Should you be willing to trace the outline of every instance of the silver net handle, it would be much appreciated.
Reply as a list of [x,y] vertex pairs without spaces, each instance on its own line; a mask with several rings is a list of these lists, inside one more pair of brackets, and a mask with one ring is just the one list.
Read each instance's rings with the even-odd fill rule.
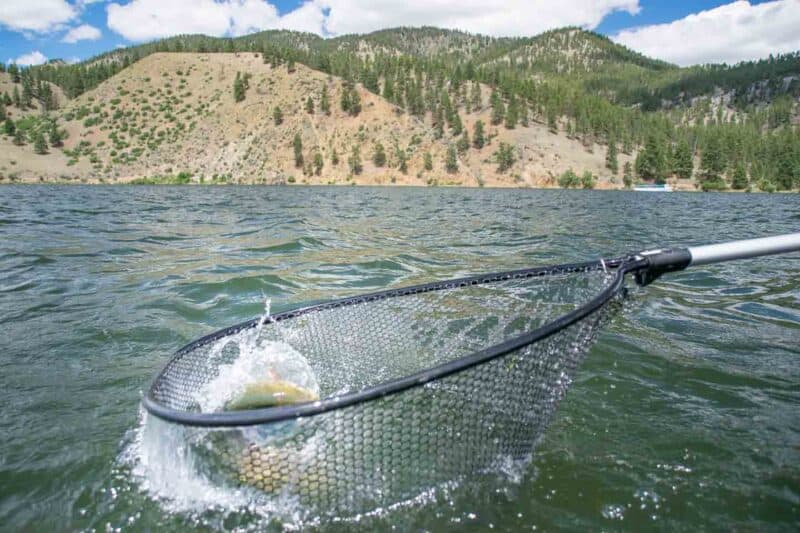
[[689,266],[694,266],[747,258],[800,251],[800,233],[799,233],[736,241],[687,248],[692,258]]

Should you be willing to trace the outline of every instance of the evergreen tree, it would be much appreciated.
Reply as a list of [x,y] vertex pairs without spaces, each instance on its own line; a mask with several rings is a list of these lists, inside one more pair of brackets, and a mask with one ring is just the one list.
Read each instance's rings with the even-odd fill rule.
[[34,139],[34,149],[35,153],[40,154],[46,154],[48,147],[43,133],[40,131],[35,134]]
[[295,168],[302,168],[304,163],[304,159],[302,151],[302,141],[301,137],[298,132],[294,137],[293,144],[294,152]]
[[653,181],[657,184],[661,184],[665,182],[667,169],[667,165],[662,142],[655,134],[650,134],[647,139],[644,147],[637,156],[636,161],[636,171],[641,180],[648,181]]
[[335,166],[337,166],[339,162],[339,158],[338,153],[335,148],[332,150],[331,159],[331,164]]
[[623,169],[623,183],[626,188],[631,188],[633,185],[633,175],[632,166],[630,162],[625,162]]
[[11,106],[13,102],[7,91],[5,91],[2,98],[5,105],[7,107]]
[[461,134],[463,130],[463,125],[459,115],[457,112],[453,113],[453,117],[450,125],[452,134],[453,136],[457,136]]
[[708,137],[702,151],[701,158],[701,173],[703,181],[718,181],[725,167],[724,159],[721,142],[719,135],[712,133]]
[[482,102],[480,86],[478,81],[472,83],[469,100],[471,110],[476,112],[480,110],[482,106]]
[[433,114],[433,119],[434,137],[437,139],[441,139],[444,134],[444,119],[442,109],[441,107],[437,107]]
[[595,184],[595,180],[591,172],[586,170],[581,177],[581,186],[585,189],[593,189]]
[[314,158],[314,172],[316,176],[320,176],[324,165],[323,155],[319,151],[315,151]]
[[64,133],[57,128],[57,124],[54,119],[50,124],[48,135],[50,142],[51,147],[59,147],[63,145]]
[[509,144],[501,142],[498,149],[495,153],[495,160],[498,165],[497,172],[502,173],[511,168],[514,164],[516,160],[513,147]]
[[275,106],[273,112],[273,119],[276,126],[282,125],[283,121],[283,114],[281,109],[279,106]]
[[456,150],[453,145],[449,145],[446,153],[445,166],[447,173],[454,173],[458,171],[458,166]]
[[505,105],[502,100],[498,92],[499,91],[494,90],[491,96],[491,104],[492,108],[491,119],[491,123],[494,125],[498,125],[502,123],[505,117],[506,110]]
[[372,160],[376,167],[384,167],[386,163],[386,156],[384,146],[380,143],[376,141],[374,148]]
[[357,145],[353,146],[351,154],[348,160],[349,167],[352,174],[357,175],[361,174],[363,169],[363,165],[361,159],[360,151],[359,147]]
[[471,144],[470,143],[469,135],[467,131],[468,130],[464,130],[462,135],[457,142],[456,146],[459,154],[465,154],[469,149]]
[[430,172],[433,168],[433,163],[432,156],[430,152],[425,152],[424,154],[423,161],[423,165],[425,170]]
[[17,86],[14,86],[13,91],[13,102],[14,106],[18,108],[22,108],[22,100]]
[[406,174],[408,170],[407,162],[408,160],[408,156],[405,150],[398,148],[396,151],[396,156],[398,160],[398,168],[402,174]]
[[25,144],[25,139],[22,130],[18,128],[16,128],[13,135],[13,143],[18,146],[21,146]]
[[519,110],[516,98],[512,96],[509,100],[508,107],[505,116],[505,127],[508,129],[514,129],[519,121]]
[[342,89],[340,100],[340,105],[342,110],[346,113],[350,114],[352,104],[351,99],[351,88],[349,85],[345,84]]
[[295,60],[290,58],[287,62],[287,71],[289,74],[293,74],[296,70]]
[[739,190],[746,189],[749,184],[745,168],[743,164],[739,163],[735,168],[731,182],[731,188]]
[[350,103],[349,108],[349,114],[353,116],[358,116],[362,110],[361,99],[359,93],[355,88],[351,86],[349,99]]
[[330,105],[330,101],[327,84],[324,84],[322,88],[320,107],[323,113],[327,115],[331,115]]
[[314,114],[314,102],[310,95],[306,101],[305,105],[305,109],[308,114]]
[[5,104],[0,101],[0,121],[5,121],[7,117],[7,113],[5,108]]
[[9,117],[5,120],[4,125],[4,131],[5,135],[12,137],[13,137],[16,131],[16,127],[14,121]]
[[245,98],[245,85],[241,77],[241,73],[237,72],[234,82],[233,87],[233,93],[235,102],[242,102]]
[[606,157],[606,166],[615,176],[618,172],[618,165],[617,150],[616,141],[613,137],[609,139]]
[[693,160],[691,150],[686,139],[681,139],[676,146],[672,158],[672,170],[674,174],[683,179],[689,179],[692,177],[693,169]]
[[474,124],[473,142],[473,146],[477,149],[481,149],[485,144],[484,130],[484,126],[483,121],[479,120]]
[[557,116],[555,110],[552,108],[548,108],[547,115],[547,121],[549,130],[553,133],[558,133]]

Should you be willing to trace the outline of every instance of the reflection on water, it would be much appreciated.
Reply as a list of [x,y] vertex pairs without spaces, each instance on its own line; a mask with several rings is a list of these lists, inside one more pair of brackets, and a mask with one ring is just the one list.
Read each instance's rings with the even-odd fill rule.
[[[321,188],[13,187],[0,187],[0,326],[4,341],[0,359],[0,450],[0,523],[10,529],[236,527],[254,524],[252,515],[211,510],[191,515],[171,513],[142,493],[119,458],[138,424],[140,393],[172,350],[214,329],[260,315],[265,297],[272,298],[274,311],[343,295],[475,273],[614,255],[655,245],[691,244],[800,230],[800,204],[796,195],[638,194],[621,192],[435,189]],[[637,304],[611,324],[584,364],[530,467],[517,483],[492,483],[441,493],[361,522],[366,527],[397,522],[430,529],[501,528],[639,529],[653,525],[682,529],[787,529],[800,522],[800,364],[800,258],[796,255],[703,268],[669,276],[637,294]]]

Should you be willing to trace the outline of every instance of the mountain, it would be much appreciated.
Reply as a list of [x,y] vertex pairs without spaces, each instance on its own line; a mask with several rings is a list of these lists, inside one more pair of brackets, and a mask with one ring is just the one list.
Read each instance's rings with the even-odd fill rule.
[[[390,183],[423,185],[570,186],[620,187],[634,180],[671,181],[677,188],[723,188],[790,189],[800,187],[800,143],[797,124],[800,89],[800,54],[791,54],[733,66],[715,65],[682,68],[640,55],[600,35],[570,27],[527,38],[497,38],[435,28],[400,28],[327,39],[313,34],[272,30],[233,39],[186,35],[110,52],[76,65],[48,65],[15,72],[23,88],[59,87],[59,96],[45,116],[9,106],[21,130],[0,140],[0,177],[4,180],[129,181],[143,178],[222,182],[293,183]],[[34,156],[53,132],[56,141],[66,132],[65,146]],[[354,151],[360,152],[361,170],[347,163]],[[330,112],[320,112],[323,86],[327,92]],[[475,142],[476,122],[483,123],[483,142]],[[278,125],[272,113],[280,106],[284,120]],[[352,97],[361,102],[356,111],[348,107]]]

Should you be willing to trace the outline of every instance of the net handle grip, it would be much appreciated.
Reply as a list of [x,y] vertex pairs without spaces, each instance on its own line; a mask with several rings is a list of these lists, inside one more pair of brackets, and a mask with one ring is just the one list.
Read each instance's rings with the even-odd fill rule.
[[790,234],[713,244],[687,248],[692,258],[689,267],[721,262],[770,255],[800,251],[800,232]]
[[641,252],[637,256],[646,261],[646,267],[636,273],[636,280],[641,285],[647,285],[664,273],[682,270],[688,267],[762,256],[800,251],[800,233],[781,235],[684,248],[672,249],[660,249]]

